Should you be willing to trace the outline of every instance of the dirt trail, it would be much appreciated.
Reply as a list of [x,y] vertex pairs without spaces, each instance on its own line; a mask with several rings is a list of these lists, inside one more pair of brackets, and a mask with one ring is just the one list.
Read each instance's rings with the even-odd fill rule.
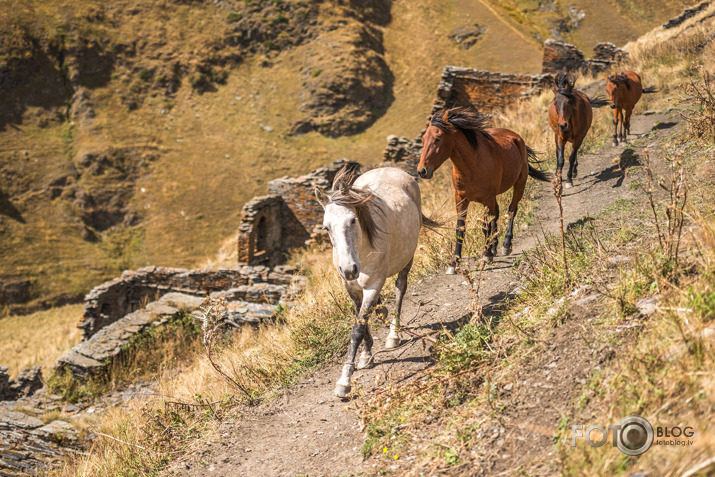
[[[376,460],[363,460],[360,452],[364,439],[355,412],[332,394],[342,366],[341,361],[312,374],[275,401],[256,408],[241,421],[224,423],[220,430],[220,438],[187,461],[177,463],[168,471],[168,475],[267,476],[372,474],[381,469]],[[480,473],[505,471],[540,455],[551,446],[553,431],[594,361],[593,353],[584,353],[569,336],[577,331],[568,322],[558,329],[565,349],[546,349],[543,359],[546,364],[563,356],[584,356],[549,374],[542,363],[533,363],[534,371],[524,370],[537,385],[526,387],[527,395],[521,396],[515,388],[511,411],[505,417],[512,423],[507,430],[497,424],[494,441],[502,434],[508,441],[504,449],[494,445],[478,456]],[[632,117],[632,144],[617,147],[607,146],[593,154],[584,155],[579,160],[579,176],[573,189],[564,190],[564,224],[573,223],[587,214],[594,215],[614,203],[616,199],[631,197],[628,182],[614,162],[617,157],[626,167],[635,165],[642,150],[670,132],[677,120],[676,113]],[[442,326],[457,327],[468,317],[464,311],[472,299],[462,277],[437,274],[409,287],[403,310],[403,325],[435,329]],[[557,233],[559,224],[557,206],[549,184],[545,184],[538,194],[537,226],[516,231],[513,256],[499,257],[485,271],[481,294],[484,306],[488,309],[501,303],[515,284],[511,269],[512,260],[534,244],[542,226],[547,233]],[[398,383],[431,365],[430,353],[419,340],[413,340],[394,351],[383,351],[387,330],[384,326],[375,332],[375,367],[354,373],[353,387],[369,391],[385,379]],[[397,462],[390,469],[398,474],[410,469],[409,458]],[[547,473],[555,470],[546,464],[542,470]],[[538,387],[541,374],[546,386]]]

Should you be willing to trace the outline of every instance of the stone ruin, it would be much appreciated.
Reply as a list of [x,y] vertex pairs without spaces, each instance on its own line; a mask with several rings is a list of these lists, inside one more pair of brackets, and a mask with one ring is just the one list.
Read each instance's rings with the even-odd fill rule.
[[404,136],[400,137],[393,135],[387,136],[387,145],[383,154],[383,162],[387,164],[403,163],[407,162],[415,166],[420,159],[422,148],[421,135],[412,140]]
[[341,159],[298,178],[284,177],[270,181],[268,185],[269,195],[256,197],[244,205],[238,233],[238,261],[245,264],[273,266],[284,261],[285,255],[289,250],[299,248],[317,241],[322,233],[318,228],[322,223],[323,209],[314,197],[314,188],[331,189],[333,179],[339,170],[345,166],[356,168],[361,167],[357,162]]
[[594,48],[595,53],[593,57],[587,60],[584,55],[578,48],[573,45],[552,39],[548,39],[544,44],[542,67],[542,74],[552,75],[562,71],[574,72],[585,74],[596,74],[611,68],[611,66],[619,63],[625,59],[628,53],[609,42],[598,43]]
[[547,75],[506,74],[470,68],[451,66],[445,66],[437,90],[437,96],[432,107],[432,112],[445,107],[473,105],[484,111],[489,111],[503,108],[513,103],[515,99],[525,98],[540,93],[548,84],[551,77]]
[[101,329],[113,323],[123,317],[142,308],[148,303],[157,300],[167,293],[176,292],[198,297],[205,297],[209,295],[230,290],[232,299],[268,303],[278,303],[282,297],[287,296],[294,280],[292,267],[278,267],[274,269],[263,267],[249,267],[213,269],[196,269],[192,270],[161,267],[148,267],[133,271],[126,271],[119,277],[97,286],[86,296],[83,316],[78,326],[83,330],[83,336],[85,340],[90,338]]
[[30,367],[21,371],[18,377],[17,381],[12,380],[8,374],[8,368],[0,366],[0,401],[13,401],[23,397],[29,396],[42,387],[42,375],[40,366]]
[[287,305],[295,294],[304,286],[305,278],[294,274],[297,269],[289,266],[278,266],[272,269],[262,266],[243,266],[231,269],[199,269],[193,270],[159,267],[149,267],[134,271],[123,272],[122,276],[96,287],[87,295],[83,317],[78,325],[83,331],[83,340],[57,362],[57,367],[70,371],[75,377],[86,379],[102,371],[125,350],[127,346],[136,335],[161,326],[188,313],[197,314],[201,304],[206,297],[227,301],[228,315],[224,320],[228,326],[239,327],[243,324],[257,324],[275,318],[277,305]]

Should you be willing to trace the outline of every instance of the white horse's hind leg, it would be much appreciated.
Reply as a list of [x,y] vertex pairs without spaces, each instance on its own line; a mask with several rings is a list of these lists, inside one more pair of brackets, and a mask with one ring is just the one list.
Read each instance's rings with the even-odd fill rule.
[[390,326],[390,330],[386,342],[386,348],[389,349],[395,348],[400,345],[401,341],[398,330],[403,298],[407,287],[407,277],[412,265],[412,259],[399,273],[395,284],[396,288],[396,309],[395,318]]

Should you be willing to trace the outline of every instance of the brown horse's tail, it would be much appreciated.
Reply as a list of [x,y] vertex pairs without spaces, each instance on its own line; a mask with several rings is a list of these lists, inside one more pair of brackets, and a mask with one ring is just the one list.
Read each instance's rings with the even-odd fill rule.
[[530,176],[540,181],[544,181],[547,182],[551,180],[548,174],[538,169],[534,168],[531,164],[535,163],[539,163],[544,162],[538,160],[538,153],[534,150],[528,146],[526,146],[527,156],[529,164],[529,176]]
[[550,176],[546,173],[537,169],[530,165],[528,166],[529,170],[529,176],[530,176],[540,181],[547,182],[551,181],[550,180]]
[[609,100],[606,99],[600,96],[594,98],[589,100],[590,104],[593,108],[600,108],[606,106],[610,104]]
[[642,92],[645,94],[649,94],[658,92],[658,90],[654,87],[656,86],[649,86],[651,87],[644,88]]

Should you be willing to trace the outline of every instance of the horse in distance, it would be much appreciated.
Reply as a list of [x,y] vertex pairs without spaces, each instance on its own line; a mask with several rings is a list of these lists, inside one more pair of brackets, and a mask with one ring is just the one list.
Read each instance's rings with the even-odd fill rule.
[[564,165],[564,152],[566,143],[570,142],[572,146],[572,151],[569,157],[569,167],[565,184],[566,189],[572,187],[573,179],[577,177],[578,162],[577,153],[591,126],[593,117],[592,107],[601,107],[607,104],[606,100],[598,99],[590,100],[586,94],[574,88],[574,79],[568,74],[561,72],[556,75],[552,89],[554,97],[548,111],[548,118],[549,124],[554,133],[557,159],[556,174],[560,176]]

